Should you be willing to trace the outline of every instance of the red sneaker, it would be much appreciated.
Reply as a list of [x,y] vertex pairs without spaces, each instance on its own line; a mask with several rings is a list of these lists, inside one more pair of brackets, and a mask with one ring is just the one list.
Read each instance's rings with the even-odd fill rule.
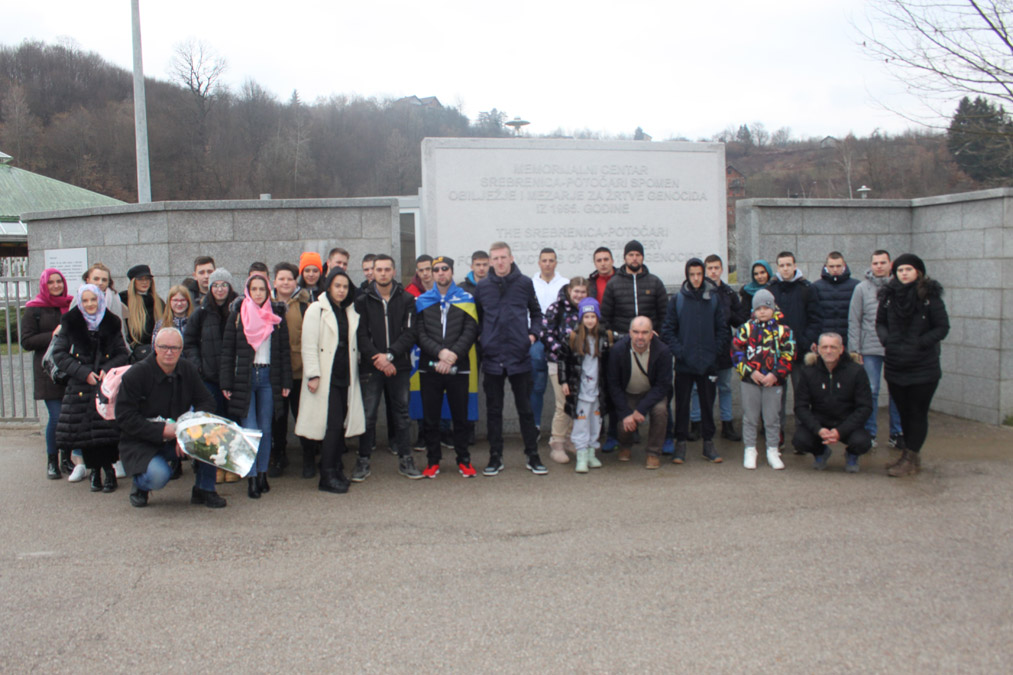
[[429,478],[434,478],[440,473],[439,464],[430,464],[422,473],[424,477]]
[[471,463],[459,463],[458,466],[460,472],[463,477],[468,478],[476,476],[476,471]]

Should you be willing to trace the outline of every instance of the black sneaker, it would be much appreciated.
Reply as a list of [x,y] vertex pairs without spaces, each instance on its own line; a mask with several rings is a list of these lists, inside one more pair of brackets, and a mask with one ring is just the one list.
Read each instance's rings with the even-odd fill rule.
[[526,468],[536,475],[544,475],[548,473],[547,468],[542,463],[537,453],[529,455],[526,464]]
[[402,475],[410,479],[419,479],[423,477],[422,472],[417,468],[411,455],[406,455],[400,458],[399,463],[398,472]]
[[140,508],[147,506],[148,502],[148,491],[142,490],[135,486],[133,486],[129,496],[130,504],[135,507]]
[[370,466],[368,458],[359,456],[350,477],[351,482],[363,482],[370,474]]
[[902,450],[906,449],[906,445],[904,439],[903,434],[890,434],[888,444],[892,447],[897,449]]
[[[191,500],[191,504],[198,505],[202,504],[209,508],[224,508],[227,504],[226,500],[215,491],[208,491],[202,490],[194,486],[192,489]],[[130,498],[133,500],[133,493]]]
[[483,471],[483,475],[488,476],[494,476],[501,472],[505,468],[500,457],[492,454],[487,465]]

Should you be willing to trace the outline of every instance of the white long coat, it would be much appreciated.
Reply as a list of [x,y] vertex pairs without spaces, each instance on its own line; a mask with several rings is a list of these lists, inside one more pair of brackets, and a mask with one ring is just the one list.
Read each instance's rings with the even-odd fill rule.
[[[323,440],[326,431],[331,372],[335,353],[338,346],[338,323],[330,302],[324,294],[308,307],[303,318],[301,342],[302,347],[303,369],[299,410],[295,431],[298,436],[314,440]],[[349,361],[350,385],[348,391],[348,408],[344,424],[346,438],[361,435],[365,430],[365,416],[358,370],[359,355],[356,336],[359,316],[352,303],[345,308],[348,323]],[[312,377],[320,377],[319,385],[315,393],[309,392],[308,383]]]

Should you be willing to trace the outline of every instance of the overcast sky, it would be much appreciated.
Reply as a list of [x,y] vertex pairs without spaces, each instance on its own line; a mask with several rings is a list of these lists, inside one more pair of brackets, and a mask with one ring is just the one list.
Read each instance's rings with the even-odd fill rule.
[[[471,118],[492,107],[530,121],[530,134],[548,133],[558,128],[632,134],[638,124],[658,141],[682,135],[694,141],[736,124],[762,122],[770,132],[785,125],[800,137],[904,131],[913,124],[888,108],[919,116],[925,109],[875,62],[863,55],[853,22],[864,22],[866,0],[780,0],[772,3],[738,0],[710,3],[629,0],[624,3],[560,0],[485,3],[462,0],[342,2],[248,0],[242,3],[207,0],[141,1],[144,68],[149,77],[168,79],[174,46],[189,37],[206,42],[228,60],[226,79],[232,89],[251,78],[284,101],[296,88],[304,102],[338,93],[380,97],[436,96],[446,105],[457,105]],[[131,65],[130,0],[42,0],[33,3],[4,0],[2,41],[12,46],[27,38],[51,42],[65,38],[128,69]]]

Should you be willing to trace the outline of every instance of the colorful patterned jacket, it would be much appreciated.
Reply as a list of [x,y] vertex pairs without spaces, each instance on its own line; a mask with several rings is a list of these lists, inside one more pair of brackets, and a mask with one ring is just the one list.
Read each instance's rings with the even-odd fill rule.
[[791,373],[796,346],[791,329],[784,322],[784,317],[780,310],[775,310],[774,318],[762,323],[752,319],[741,325],[732,340],[731,355],[736,369],[742,381],[748,381],[753,371],[759,371],[762,375],[772,372],[776,375],[779,384],[783,385]]
[[569,299],[569,283],[560,289],[556,300],[547,308],[542,320],[543,329],[541,339],[546,348],[546,357],[549,362],[559,362],[563,355],[563,347],[567,342],[570,335],[579,323],[577,308]]

